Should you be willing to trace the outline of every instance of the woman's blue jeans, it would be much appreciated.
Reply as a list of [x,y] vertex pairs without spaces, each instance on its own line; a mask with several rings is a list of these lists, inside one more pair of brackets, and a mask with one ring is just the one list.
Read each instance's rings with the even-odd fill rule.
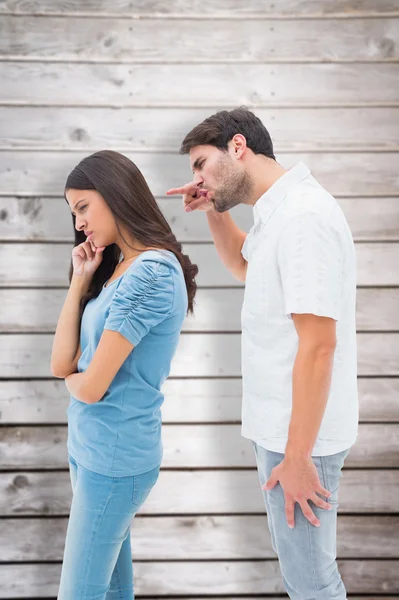
[[148,472],[136,476],[118,477],[109,477],[91,471],[78,464],[69,455],[69,462],[73,496],[66,538],[58,600],[134,600],[133,573],[130,533],[132,519],[149,494],[159,475],[159,466]]

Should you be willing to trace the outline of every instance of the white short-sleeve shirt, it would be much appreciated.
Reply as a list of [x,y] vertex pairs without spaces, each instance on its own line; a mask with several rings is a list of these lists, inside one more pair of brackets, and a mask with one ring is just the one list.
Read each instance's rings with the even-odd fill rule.
[[356,260],[353,239],[345,217],[337,202],[313,177],[304,163],[299,163],[280,178],[254,205],[254,223],[242,248],[242,254],[248,263],[242,312],[242,365],[243,385],[242,434],[268,450],[284,453],[287,441],[292,405],[292,373],[298,347],[298,337],[291,313],[310,313],[336,320],[337,345],[335,350],[331,386],[327,405],[312,456],[330,455],[349,448],[356,440],[358,417],[356,323]]

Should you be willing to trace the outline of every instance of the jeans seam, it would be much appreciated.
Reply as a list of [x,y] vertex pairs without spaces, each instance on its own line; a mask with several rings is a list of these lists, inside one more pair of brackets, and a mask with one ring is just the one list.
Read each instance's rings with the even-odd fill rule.
[[85,581],[84,585],[85,593],[89,590],[87,590],[88,585],[87,581],[88,575],[88,567],[92,553],[93,549],[93,543],[96,536],[101,525],[102,520],[106,509],[112,494],[115,482],[113,477],[112,480],[112,484],[107,498],[102,512],[96,529],[93,533],[90,543],[90,551],[88,555],[86,567]]
[[308,536],[309,549],[311,565],[312,565],[312,570],[315,587],[318,593],[320,590],[317,581],[314,565],[312,550],[312,542],[310,532],[310,527],[312,526],[305,516],[306,524]]
[[[324,457],[321,456],[320,459],[321,468],[323,479],[323,486],[330,492],[328,482],[327,471],[326,466],[324,461]],[[323,498],[327,501],[328,501],[328,498],[326,497]]]
[[[115,572],[117,581],[118,591],[118,593],[120,600],[123,600],[123,593],[120,578],[117,561],[114,568]],[[118,559],[117,560],[118,562]]]
[[135,474],[133,477],[133,487],[132,496],[131,500],[132,504],[135,504],[136,491],[137,485],[137,477]]

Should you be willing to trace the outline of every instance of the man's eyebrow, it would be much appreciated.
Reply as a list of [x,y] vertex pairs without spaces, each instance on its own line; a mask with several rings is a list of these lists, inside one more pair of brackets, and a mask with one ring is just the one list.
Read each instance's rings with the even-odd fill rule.
[[199,156],[201,157],[198,157],[195,161],[192,166],[193,169],[195,169],[199,167],[199,163],[203,160],[203,156]]
[[73,207],[71,212],[73,212],[74,209],[75,211],[75,209],[81,202],[85,200],[86,199],[80,199]]

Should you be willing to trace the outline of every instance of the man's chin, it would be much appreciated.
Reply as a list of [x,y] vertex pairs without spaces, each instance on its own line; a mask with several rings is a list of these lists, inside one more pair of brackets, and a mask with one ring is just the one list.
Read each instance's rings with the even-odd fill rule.
[[231,207],[228,205],[218,205],[215,201],[214,203],[214,207],[217,213],[223,213],[229,210],[230,210]]

